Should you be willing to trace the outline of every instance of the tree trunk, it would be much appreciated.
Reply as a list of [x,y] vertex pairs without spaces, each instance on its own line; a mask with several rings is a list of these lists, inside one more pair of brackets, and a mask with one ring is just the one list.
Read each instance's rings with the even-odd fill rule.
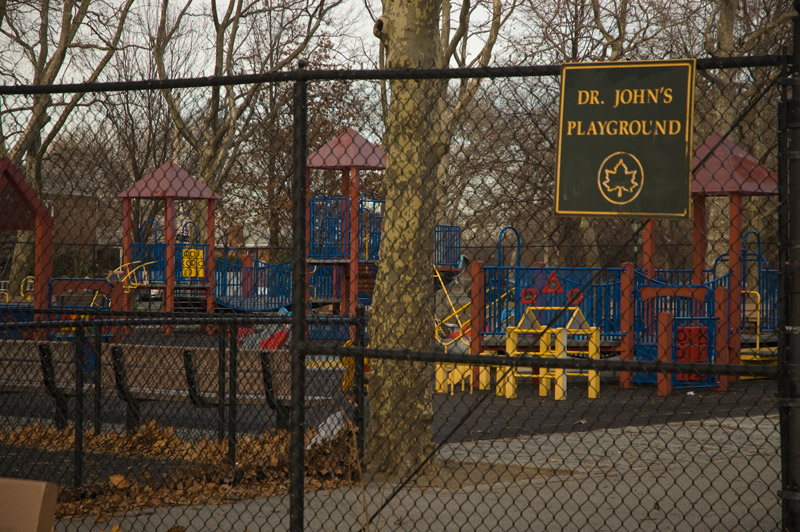
[[[706,198],[706,236],[707,240],[706,257],[706,267],[712,268],[717,258],[728,252],[729,220],[729,212],[730,198],[726,196],[719,196]],[[713,113],[715,131],[722,135],[726,135],[735,121],[738,107],[736,103],[737,98],[736,91],[733,81],[733,71],[721,70],[718,75],[719,83],[719,92],[716,98]],[[717,34],[717,56],[731,56],[734,50],[734,27],[737,6],[735,0],[719,0],[719,17],[716,30]],[[727,263],[721,263],[717,273],[722,276],[728,271]],[[732,131],[728,138],[737,141],[736,136]],[[728,178],[721,174],[717,178],[722,181]]]
[[[436,221],[437,166],[444,153],[444,137],[437,114],[442,82],[437,80],[395,80],[390,83],[390,98],[386,135],[387,167],[385,179],[386,199],[386,216],[383,222],[380,263],[370,320],[370,339],[372,347],[431,351],[434,342],[432,262],[434,229]],[[406,476],[428,456],[433,449],[432,422],[433,364],[374,360],[370,382],[371,415],[367,435],[367,462],[370,469],[398,479]],[[376,23],[375,32],[387,50],[387,67],[392,68],[429,68],[435,66],[440,3],[429,0],[386,0],[384,15]]]
[[579,225],[585,247],[584,249],[583,260],[581,264],[576,264],[579,266],[591,267],[602,266],[598,242],[597,233],[592,224],[589,218],[581,217]]

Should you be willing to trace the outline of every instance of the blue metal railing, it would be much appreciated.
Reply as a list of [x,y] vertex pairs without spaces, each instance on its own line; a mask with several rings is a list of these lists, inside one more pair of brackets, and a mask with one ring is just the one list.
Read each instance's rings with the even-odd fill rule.
[[[146,268],[149,283],[164,283],[166,279],[166,243],[134,243],[132,247],[132,260],[137,261],[141,264],[151,263]],[[195,277],[184,275],[183,264],[183,250],[194,249],[202,250],[203,266],[207,265],[208,246],[204,244],[196,244],[176,242],[175,249],[175,282],[179,285],[204,283],[205,277]]]
[[761,327],[761,331],[776,331],[779,319],[779,279],[777,270],[762,270],[759,281],[759,291],[761,298],[761,309],[760,313]]
[[334,264],[316,264],[311,266],[309,274],[310,296],[311,300],[332,300],[341,298],[341,280],[342,268]]
[[275,310],[291,305],[291,265],[289,261],[274,265],[267,264],[259,261],[253,266],[245,266],[218,259],[215,263],[215,300],[222,305],[236,310],[261,312]]
[[437,266],[458,267],[460,263],[461,251],[461,227],[454,225],[437,225],[435,229],[434,244],[434,264]]
[[319,197],[311,200],[310,205],[310,246],[309,259],[344,259],[349,257],[349,198],[337,198]]
[[[486,266],[484,270],[486,286],[486,334],[504,334],[507,326],[518,323],[528,306],[545,307],[579,306],[589,325],[600,327],[601,336],[607,338],[618,337],[622,334],[620,309],[622,269],[527,267],[496,267]],[[564,327],[572,315],[571,311],[555,310],[542,310],[534,312],[541,325]]]
[[162,243],[134,243],[132,246],[132,260],[137,261],[141,264],[150,263],[147,267],[147,271],[148,281],[152,283],[164,283],[166,280],[166,244]]
[[374,199],[374,196],[365,194],[359,202],[359,245],[358,256],[360,260],[379,260],[379,251],[383,218],[382,213],[386,201]]
[[[348,198],[340,197],[316,197],[310,201],[310,227],[309,258],[317,260],[340,260],[349,258],[349,214],[350,202]],[[378,261],[380,257],[384,201],[366,195],[359,201],[358,222],[358,260]],[[434,237],[434,264],[441,267],[459,267],[461,254],[461,227],[453,225],[436,225]]]

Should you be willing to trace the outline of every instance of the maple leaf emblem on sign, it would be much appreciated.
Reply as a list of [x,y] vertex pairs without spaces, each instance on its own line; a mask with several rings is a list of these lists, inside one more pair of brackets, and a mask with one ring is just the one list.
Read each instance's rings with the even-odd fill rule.
[[599,190],[605,199],[611,203],[621,205],[629,203],[637,197],[643,188],[644,180],[644,173],[641,163],[633,154],[625,152],[617,152],[610,155],[602,162],[598,171],[598,184]]
[[629,170],[621,157],[612,170],[605,170],[605,178],[602,184],[610,194],[616,192],[618,198],[622,198],[624,193],[631,193],[640,185],[636,179],[637,170]]

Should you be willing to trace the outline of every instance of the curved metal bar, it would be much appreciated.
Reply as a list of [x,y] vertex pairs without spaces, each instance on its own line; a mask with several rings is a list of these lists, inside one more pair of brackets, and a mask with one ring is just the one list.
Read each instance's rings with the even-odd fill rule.
[[503,237],[506,231],[511,230],[515,234],[517,241],[517,262],[516,267],[519,268],[521,263],[521,241],[519,233],[513,226],[505,226],[501,231],[498,238],[498,266],[502,266],[502,247]]
[[716,258],[711,270],[715,278],[717,277],[717,265],[721,262],[728,262],[728,253],[723,253],[725,254],[722,254]]
[[191,226],[194,230],[194,240],[193,244],[198,244],[199,240],[199,233],[198,229],[196,225],[193,221],[189,220],[183,224],[181,231],[181,235],[187,234],[188,236],[187,226]]
[[146,219],[141,223],[140,228],[140,243],[144,244],[145,242],[144,233],[144,229],[147,224],[152,225],[154,238],[153,244],[158,244],[158,229],[156,224],[154,220]]

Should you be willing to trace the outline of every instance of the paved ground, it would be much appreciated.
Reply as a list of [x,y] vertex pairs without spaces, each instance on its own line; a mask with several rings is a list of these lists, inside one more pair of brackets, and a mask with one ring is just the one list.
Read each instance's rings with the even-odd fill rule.
[[[702,420],[593,430],[585,432],[454,443],[444,446],[438,455],[446,464],[440,476],[428,485],[403,488],[379,514],[375,512],[397,486],[373,481],[356,488],[313,492],[306,495],[305,515],[308,530],[360,530],[370,516],[375,516],[368,530],[747,530],[779,530],[780,509],[777,498],[780,459],[776,415],[715,418]],[[216,506],[166,508],[115,517],[101,526],[92,519],[64,520],[57,524],[55,531],[110,529],[115,524],[124,532],[162,530],[178,525],[190,531],[243,530],[288,530],[288,497],[275,497]]]

